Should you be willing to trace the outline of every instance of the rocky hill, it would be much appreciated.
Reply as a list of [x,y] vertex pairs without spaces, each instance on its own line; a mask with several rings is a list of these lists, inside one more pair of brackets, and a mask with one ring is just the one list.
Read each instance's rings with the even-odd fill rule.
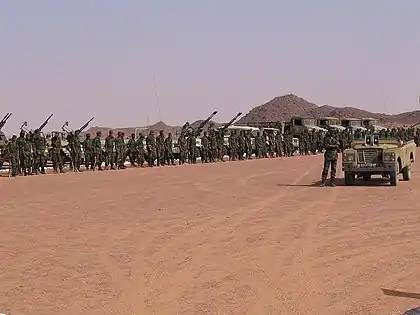
[[239,120],[240,123],[265,122],[272,121],[285,121],[289,120],[294,116],[302,116],[318,118],[328,116],[337,117],[374,118],[379,120],[381,124],[390,126],[401,125],[407,125],[416,123],[420,121],[420,111],[409,112],[396,115],[390,115],[382,113],[374,113],[364,110],[352,107],[335,107],[328,105],[319,106],[293,94],[289,94],[282,96],[273,98],[272,100],[264,104],[254,108]]

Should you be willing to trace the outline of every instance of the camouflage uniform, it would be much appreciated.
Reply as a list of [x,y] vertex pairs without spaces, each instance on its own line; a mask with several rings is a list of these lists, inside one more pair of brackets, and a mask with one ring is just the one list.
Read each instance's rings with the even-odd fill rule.
[[45,174],[45,140],[38,129],[36,129],[33,137],[34,153],[34,168],[35,174],[42,173],[40,174]]
[[156,138],[156,154],[157,166],[161,166],[165,165],[164,155],[165,151],[165,144],[164,146],[165,139],[164,135],[163,130],[161,130]]
[[91,136],[89,132],[88,134],[87,132],[86,137],[83,143],[85,159],[85,165],[86,169],[90,169],[93,170],[95,166],[95,156],[94,152],[93,139],[91,139]]
[[140,133],[138,138],[136,141],[137,148],[138,154],[138,163],[140,167],[143,167],[145,160],[144,140],[144,135],[141,133]]
[[252,145],[252,140],[251,133],[250,131],[246,131],[245,134],[245,150],[247,159],[251,159],[252,157],[253,150]]
[[173,151],[173,147],[172,134],[170,133],[168,133],[168,135],[164,141],[164,150],[165,148],[164,155],[164,159],[166,164],[169,165],[175,165]]
[[196,137],[194,133],[191,129],[187,139],[188,157],[188,162],[191,164],[196,164],[197,162],[197,157],[196,153],[197,149],[196,144]]
[[333,128],[330,128],[326,136],[325,135],[324,146],[325,148],[323,169],[321,177],[321,187],[325,186],[326,182],[327,174],[331,166],[331,180],[330,185],[335,186],[334,179],[335,181],[337,163],[338,157],[338,152],[340,145],[339,141],[335,132]]
[[209,161],[210,144],[210,140],[208,134],[207,136],[207,132],[204,132],[204,134],[201,140],[201,146],[202,144],[201,151],[201,157],[202,163],[208,163]]
[[93,145],[95,160],[95,162],[93,170],[94,170],[97,165],[98,169],[99,170],[103,170],[102,168],[103,158],[103,154],[101,140],[101,133],[99,130],[96,134],[96,136],[93,140]]
[[130,160],[131,166],[137,166],[138,157],[139,153],[138,150],[138,146],[137,142],[135,138],[135,134],[133,132],[127,144],[129,158]]
[[19,156],[19,172],[24,174],[25,176],[30,173],[30,156],[31,154],[30,149],[30,145],[25,137],[25,133],[26,132],[22,131],[20,133],[20,137],[15,141],[17,141]]
[[238,156],[237,137],[236,133],[233,129],[229,137],[229,150],[230,148],[229,159],[231,161],[236,161],[236,160]]
[[107,170],[110,165],[111,169],[115,169],[116,160],[116,156],[115,139],[113,135],[113,131],[109,129],[109,133],[105,140],[105,155],[106,153],[105,160],[105,167]]
[[182,130],[181,133],[178,139],[179,157],[179,165],[184,164],[186,163],[187,155],[187,143],[184,130],[183,132]]
[[148,166],[150,167],[154,166],[154,164],[156,157],[156,140],[154,136],[154,132],[150,130],[149,134],[146,139],[146,144],[148,156]]
[[59,173],[57,172],[63,173],[63,167],[61,151],[62,150],[61,141],[57,135],[54,135],[51,140],[51,158],[53,165],[54,173]]
[[126,157],[126,151],[124,139],[124,135],[122,132],[118,132],[118,135],[115,141],[116,161],[118,170],[119,169],[125,169],[125,165],[124,164]]
[[11,139],[7,144],[7,150],[10,160],[10,168],[12,177],[16,177],[18,173],[19,163],[19,149],[16,135],[13,135]]
[[81,172],[81,169],[80,169],[82,161],[82,155],[80,137],[80,131],[76,131],[74,135],[73,145],[74,147],[74,171],[79,172]]

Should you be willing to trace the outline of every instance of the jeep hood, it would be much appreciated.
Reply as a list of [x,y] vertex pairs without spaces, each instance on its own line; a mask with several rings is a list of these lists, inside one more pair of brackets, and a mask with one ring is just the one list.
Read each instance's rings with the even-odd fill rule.
[[385,143],[383,144],[370,146],[362,145],[355,145],[352,147],[356,150],[380,150],[397,149],[398,147],[398,145],[394,144],[385,144]]

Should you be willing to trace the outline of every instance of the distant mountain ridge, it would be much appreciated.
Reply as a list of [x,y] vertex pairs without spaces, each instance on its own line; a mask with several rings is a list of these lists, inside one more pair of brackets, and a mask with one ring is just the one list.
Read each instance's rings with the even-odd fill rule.
[[372,118],[378,119],[381,124],[389,126],[409,125],[414,124],[420,121],[420,111],[406,112],[395,115],[391,115],[382,113],[374,113],[362,109],[351,107],[336,107],[328,105],[319,106],[293,94],[287,94],[282,96],[276,97],[266,103],[259,106],[255,107],[239,120],[240,123],[264,122],[271,121],[285,121],[289,120],[294,116],[304,116],[316,118],[326,117],[330,116],[335,117]]
[[[237,122],[243,124],[258,122],[288,121],[294,116],[304,116],[316,118],[326,117],[330,116],[335,117],[372,118],[378,119],[383,126],[391,126],[411,125],[420,122],[420,110],[392,115],[381,113],[373,113],[362,109],[351,107],[336,107],[328,105],[319,106],[306,100],[303,98],[293,94],[287,94],[285,95],[276,97],[264,104],[257,106],[252,109]],[[148,133],[150,129],[158,133],[161,129],[166,134],[170,132],[175,136],[181,131],[181,126],[170,126],[159,120],[156,124],[146,127],[125,127],[121,128],[99,127],[92,127],[87,130],[88,133],[94,134],[98,131],[102,131],[102,136],[105,138],[111,128],[114,132],[123,131],[126,137],[135,132],[135,128],[142,128],[144,133]],[[197,128],[203,120],[198,120],[190,125]],[[209,124],[219,126],[223,124],[211,121]]]

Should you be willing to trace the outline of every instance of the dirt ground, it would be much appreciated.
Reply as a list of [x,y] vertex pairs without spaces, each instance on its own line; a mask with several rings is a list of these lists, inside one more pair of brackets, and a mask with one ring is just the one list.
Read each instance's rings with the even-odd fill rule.
[[176,314],[190,315],[207,314],[287,314],[320,314],[324,315],[363,314],[398,314],[420,305],[420,301],[381,295],[381,288],[420,292],[420,242],[419,238],[420,206],[420,162],[414,165],[412,182],[401,182],[398,187],[371,184],[355,187],[314,187],[320,176],[322,156],[278,159],[117,171],[76,173],[0,179],[2,193],[0,243],[0,312],[12,315],[33,315]]

